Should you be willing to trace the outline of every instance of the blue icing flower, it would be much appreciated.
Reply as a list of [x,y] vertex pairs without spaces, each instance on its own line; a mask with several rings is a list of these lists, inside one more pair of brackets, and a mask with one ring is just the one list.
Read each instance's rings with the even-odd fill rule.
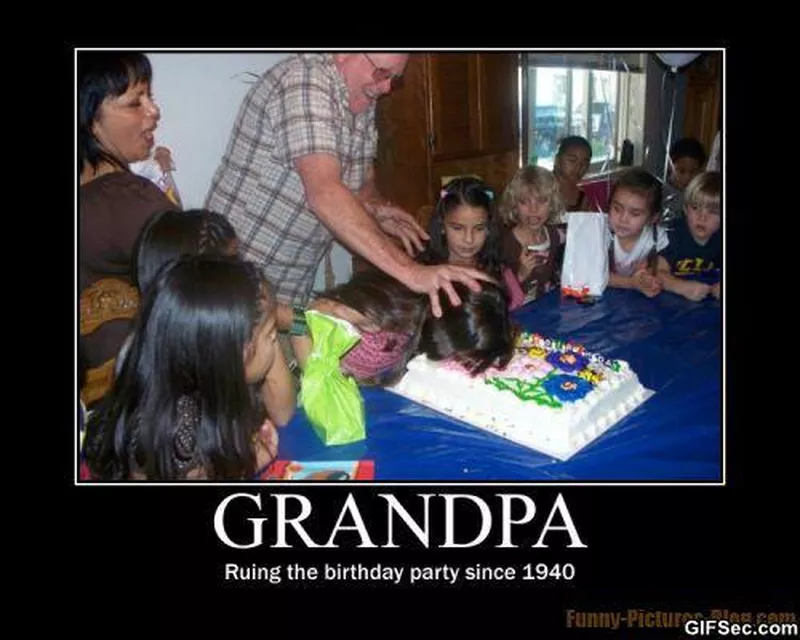
[[569,375],[557,375],[545,380],[542,385],[547,392],[559,400],[573,402],[579,400],[588,394],[593,388],[592,384],[580,377]]
[[553,351],[547,355],[546,360],[548,362],[556,368],[568,372],[574,372],[582,369],[588,364],[588,360],[584,355],[571,352],[565,352]]

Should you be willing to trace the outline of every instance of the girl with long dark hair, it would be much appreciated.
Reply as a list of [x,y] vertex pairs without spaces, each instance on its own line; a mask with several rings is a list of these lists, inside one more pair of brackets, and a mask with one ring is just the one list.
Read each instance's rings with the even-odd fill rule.
[[295,408],[295,389],[286,362],[277,344],[276,302],[268,282],[254,265],[226,257],[195,256],[182,258],[158,273],[146,292],[128,354],[111,392],[103,399],[89,420],[85,441],[86,459],[93,478],[108,480],[176,480],[199,479],[227,480],[252,478],[276,456],[277,436],[267,416],[280,425],[288,422]]

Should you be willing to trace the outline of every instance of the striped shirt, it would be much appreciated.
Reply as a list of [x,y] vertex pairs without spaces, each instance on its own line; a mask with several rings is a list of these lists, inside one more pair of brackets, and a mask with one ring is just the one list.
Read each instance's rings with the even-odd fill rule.
[[227,148],[211,183],[205,206],[228,217],[236,230],[243,257],[260,265],[273,286],[280,302],[306,305],[320,261],[331,247],[333,237],[309,208],[301,179],[294,165],[296,159],[311,154],[327,153],[339,158],[342,183],[352,191],[359,191],[376,156],[377,140],[374,103],[367,111],[356,115],[349,109],[348,90],[330,54],[297,54],[283,60],[267,71],[248,92],[239,110]]

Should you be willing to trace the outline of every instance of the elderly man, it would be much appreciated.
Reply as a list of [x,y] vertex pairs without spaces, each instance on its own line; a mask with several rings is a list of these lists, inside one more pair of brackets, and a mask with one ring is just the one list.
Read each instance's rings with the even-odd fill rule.
[[[389,93],[406,66],[408,55],[395,53],[294,54],[268,70],[249,91],[240,108],[227,149],[214,176],[205,206],[229,217],[237,232],[244,257],[262,265],[281,302],[292,305],[306,304],[319,262],[329,249],[334,238],[416,292],[429,294],[434,315],[441,315],[438,289],[443,289],[455,305],[460,302],[451,281],[460,281],[477,290],[485,275],[474,269],[449,265],[423,266],[410,257],[422,248],[427,235],[410,214],[380,197],[375,184],[373,166],[377,145],[375,107],[378,97]],[[402,249],[389,236],[399,239],[406,251]]]

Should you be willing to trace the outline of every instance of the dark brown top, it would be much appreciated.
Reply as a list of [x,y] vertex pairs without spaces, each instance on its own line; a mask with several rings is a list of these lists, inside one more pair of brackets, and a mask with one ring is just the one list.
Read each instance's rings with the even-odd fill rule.
[[578,197],[576,201],[572,204],[565,203],[565,212],[582,211],[589,207],[588,206],[588,200],[586,194],[584,190],[579,188],[578,191]]
[[[524,282],[519,282],[525,295],[532,294],[534,298],[550,290],[553,285],[557,285],[560,279],[561,264],[563,259],[564,240],[558,226],[548,224],[546,227],[550,241],[548,256],[546,263],[535,266]],[[523,248],[513,232],[513,228],[509,227],[504,230],[502,242],[502,260],[512,271],[515,275],[519,272],[520,258]]]
[[[133,282],[131,259],[136,239],[145,222],[156,212],[169,209],[176,209],[176,205],[156,186],[147,179],[125,171],[119,171],[102,175],[79,188],[79,282],[80,294],[93,283],[105,277],[115,277],[129,283]],[[132,320],[117,320],[105,324],[92,333],[82,338],[84,351],[88,367],[93,368],[115,357],[131,328]]]

